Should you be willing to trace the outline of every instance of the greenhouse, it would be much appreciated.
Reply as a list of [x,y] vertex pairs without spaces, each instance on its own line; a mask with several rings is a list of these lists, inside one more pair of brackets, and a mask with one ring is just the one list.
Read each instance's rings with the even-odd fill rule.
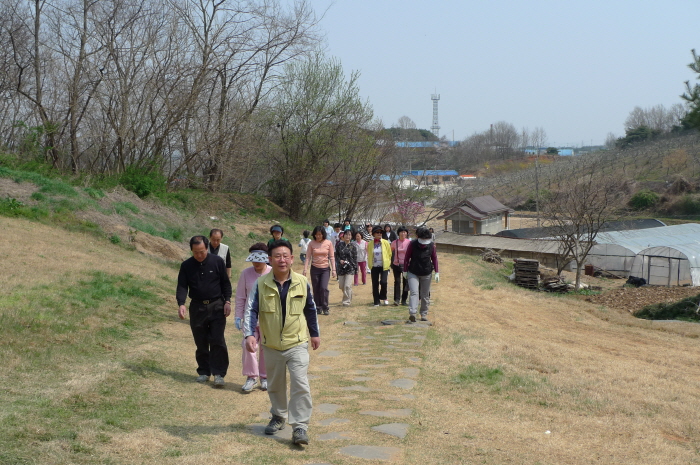
[[[650,260],[655,264],[650,266],[648,258],[644,277],[632,271],[634,265],[639,254],[652,248],[667,248],[666,252],[660,250],[655,252],[661,254],[666,253],[676,256],[671,250],[683,244],[684,252],[678,252],[685,256],[685,252],[691,254],[686,259],[685,266],[690,274],[692,257],[700,256],[700,224],[690,223],[678,225],[638,230],[633,230],[599,233],[596,238],[596,243],[591,250],[587,258],[586,263],[618,275],[622,277],[633,276],[645,278],[653,267],[655,273],[662,273],[661,269],[657,270],[659,259]],[[669,281],[681,283],[679,273],[672,279],[668,273],[676,269],[667,261],[667,266],[671,267],[665,275],[666,279],[665,286]],[[699,279],[691,285],[700,285]],[[645,266],[639,263],[639,271]],[[661,279],[654,276],[654,281]],[[689,284],[689,278],[684,283]]]
[[687,244],[679,244],[671,246],[660,246],[647,248],[639,252],[635,258],[629,275],[645,279],[647,284],[671,286],[700,286],[700,241]]

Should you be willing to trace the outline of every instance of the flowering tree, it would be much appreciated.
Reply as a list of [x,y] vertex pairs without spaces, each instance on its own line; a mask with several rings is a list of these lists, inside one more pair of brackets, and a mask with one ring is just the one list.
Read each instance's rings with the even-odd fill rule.
[[402,199],[397,202],[396,209],[396,213],[399,218],[401,224],[414,224],[419,215],[423,214],[425,210],[423,203],[407,199]]

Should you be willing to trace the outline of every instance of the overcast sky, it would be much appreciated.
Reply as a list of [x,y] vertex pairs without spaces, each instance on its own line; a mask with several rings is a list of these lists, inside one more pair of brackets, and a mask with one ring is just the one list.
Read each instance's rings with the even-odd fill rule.
[[700,0],[605,0],[492,0],[488,1],[450,0],[309,0],[318,14],[326,13],[319,24],[327,36],[327,53],[340,59],[347,76],[353,69],[361,72],[360,89],[386,127],[393,126],[403,114],[410,117],[420,129],[432,127],[432,93],[440,93],[439,116],[440,134],[458,140],[488,129],[490,124],[500,121],[512,123],[517,129],[543,127],[547,133],[550,146],[602,144],[610,131],[619,137],[624,134],[624,121],[635,105],[645,108],[660,104],[668,107],[681,101],[685,81],[697,78],[686,65],[692,61],[691,48],[700,49]]

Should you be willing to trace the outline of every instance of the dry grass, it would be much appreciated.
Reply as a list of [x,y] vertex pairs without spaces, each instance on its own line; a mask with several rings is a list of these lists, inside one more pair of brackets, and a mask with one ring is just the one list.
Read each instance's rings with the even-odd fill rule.
[[[339,454],[339,448],[352,444],[398,447],[402,452],[392,460],[397,463],[579,464],[600,463],[699,463],[700,349],[694,323],[671,323],[676,330],[661,331],[628,315],[577,300],[528,292],[496,281],[491,291],[475,285],[474,280],[495,279],[491,268],[449,255],[441,255],[441,282],[433,286],[433,327],[426,333],[407,331],[404,325],[386,327],[373,325],[381,317],[405,318],[406,307],[371,308],[371,285],[355,287],[354,306],[343,310],[336,282],[331,281],[331,316],[322,318],[322,347],[310,358],[314,404],[331,403],[342,405],[334,415],[314,412],[310,432],[312,443],[301,451],[285,441],[253,436],[247,425],[262,422],[269,405],[265,392],[241,393],[239,336],[231,324],[227,332],[231,361],[226,389],[217,390],[194,383],[194,346],[188,324],[172,318],[176,310],[172,296],[163,303],[164,321],[155,328],[162,337],[137,339],[105,360],[75,369],[66,382],[51,386],[52,398],[101,398],[100,388],[107,379],[142,395],[141,412],[133,417],[133,423],[114,427],[87,417],[78,419],[75,439],[58,437],[32,444],[33,455],[26,463],[194,464],[211,462],[252,464],[369,463]],[[130,272],[147,279],[176,275],[176,270],[105,242],[24,221],[1,219],[0,255],[7,264],[0,277],[6,285],[2,292],[55,282],[59,276],[97,269],[117,273]],[[16,367],[12,388],[2,379],[4,396],[29,395],[43,390]],[[388,385],[406,367],[421,367],[417,386],[410,392]],[[409,435],[403,440],[372,431],[369,427],[392,422],[410,423]],[[358,414],[363,410],[383,410],[409,407],[414,410],[409,418],[379,418]],[[320,441],[317,436],[332,431],[349,431],[353,440]],[[331,417],[350,419],[350,423],[322,427],[318,422]],[[366,393],[341,389],[355,384],[377,389]],[[320,354],[329,349],[341,350],[340,357],[325,357]],[[366,324],[357,328],[342,324],[350,319]],[[417,396],[415,400],[395,400],[409,392]],[[359,375],[375,378],[368,382],[352,380]],[[385,347],[391,341],[401,351]],[[425,342],[415,337],[427,333]]]

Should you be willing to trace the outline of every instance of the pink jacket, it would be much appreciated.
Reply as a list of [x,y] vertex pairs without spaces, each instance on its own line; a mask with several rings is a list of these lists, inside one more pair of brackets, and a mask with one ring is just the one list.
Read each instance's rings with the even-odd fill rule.
[[241,272],[238,282],[235,295],[235,318],[243,318],[246,304],[250,292],[258,277],[268,274],[272,269],[268,264],[265,271],[260,276],[255,270],[252,265]]

